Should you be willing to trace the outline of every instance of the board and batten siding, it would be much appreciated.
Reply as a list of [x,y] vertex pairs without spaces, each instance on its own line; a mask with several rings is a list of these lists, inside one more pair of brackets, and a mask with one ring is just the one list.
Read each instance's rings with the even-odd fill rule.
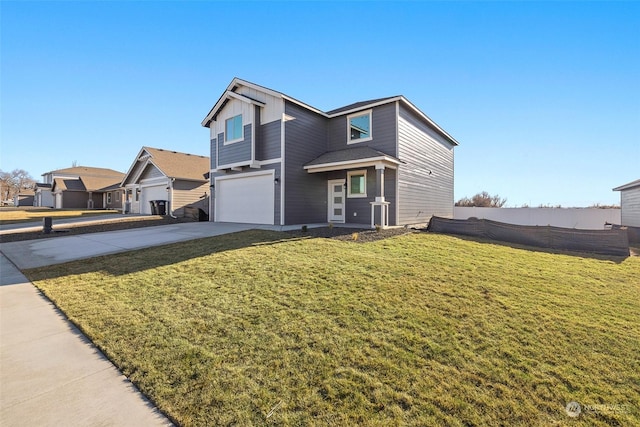
[[226,145],[224,143],[224,134],[220,134],[217,142],[218,150],[218,167],[243,162],[249,162],[251,159],[252,131],[252,124],[244,124],[244,140]]
[[414,224],[427,222],[434,215],[449,218],[453,218],[454,193],[454,147],[440,135],[408,109],[399,104],[398,130],[398,158],[405,163],[399,166],[398,175],[398,225]]
[[153,165],[149,163],[141,175],[139,179],[139,181],[150,179],[159,178],[164,177],[163,173],[156,167]]
[[[173,211],[173,215],[180,217],[184,216],[184,208],[185,206],[198,204],[201,200],[205,199],[205,194],[208,195],[209,189],[209,182],[202,182],[182,180],[176,179],[173,183],[173,206],[169,207]],[[208,208],[201,207],[205,210],[208,210]]]
[[[347,143],[347,114],[330,119],[327,125],[327,150],[332,151],[363,146],[367,146],[393,156],[397,158],[396,137],[396,114],[395,103],[390,103],[372,108],[372,114],[371,125],[372,139],[368,141],[362,142]],[[363,112],[369,110],[364,108]]]
[[626,226],[640,227],[640,186],[620,191],[621,195],[621,225]]
[[325,174],[317,173],[308,173],[303,166],[327,151],[326,136],[326,120],[323,116],[286,101],[285,106],[285,114],[290,118],[285,123],[285,154],[284,158],[285,172],[285,203],[284,224],[303,224],[327,222],[327,179]]

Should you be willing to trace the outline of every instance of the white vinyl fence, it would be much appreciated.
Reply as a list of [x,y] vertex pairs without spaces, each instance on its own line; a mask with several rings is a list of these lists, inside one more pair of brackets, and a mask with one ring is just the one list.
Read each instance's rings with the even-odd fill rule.
[[454,209],[454,219],[466,219],[471,218],[486,219],[511,224],[548,226],[593,230],[601,230],[605,228],[605,223],[612,224],[620,224],[621,218],[621,209],[575,208],[493,208],[471,207],[456,207]]

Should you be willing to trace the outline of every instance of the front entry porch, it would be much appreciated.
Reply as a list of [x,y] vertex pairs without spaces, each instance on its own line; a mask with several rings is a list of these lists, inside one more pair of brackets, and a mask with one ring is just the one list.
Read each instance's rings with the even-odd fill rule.
[[[387,228],[396,222],[392,201],[396,199],[396,171],[400,161],[393,157],[369,147],[358,147],[326,153],[304,166],[308,173],[324,173],[327,178],[327,221],[331,223],[348,223],[369,224],[371,228]],[[391,176],[387,177],[385,172],[391,171]],[[385,189],[385,181],[389,188]]]

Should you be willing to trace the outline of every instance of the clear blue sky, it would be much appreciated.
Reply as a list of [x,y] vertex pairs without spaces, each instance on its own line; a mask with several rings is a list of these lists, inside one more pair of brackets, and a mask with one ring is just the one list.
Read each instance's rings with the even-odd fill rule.
[[219,2],[21,2],[1,1],[1,134],[0,169],[24,168],[35,178],[48,171],[71,166],[74,161],[81,165],[110,168],[126,172],[142,145],[208,155],[208,131],[199,124],[234,76],[277,90],[325,111],[357,101],[402,94],[459,141],[455,154],[455,199],[485,190],[507,198],[509,206],[548,204],[570,206],[619,203],[619,194],[610,189],[640,178],[640,3],[636,2]]

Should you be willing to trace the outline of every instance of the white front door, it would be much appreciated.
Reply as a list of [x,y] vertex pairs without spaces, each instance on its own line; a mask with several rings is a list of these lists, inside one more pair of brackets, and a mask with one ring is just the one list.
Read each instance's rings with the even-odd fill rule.
[[343,178],[338,180],[328,180],[328,221],[330,222],[345,223],[345,184],[346,182]]

